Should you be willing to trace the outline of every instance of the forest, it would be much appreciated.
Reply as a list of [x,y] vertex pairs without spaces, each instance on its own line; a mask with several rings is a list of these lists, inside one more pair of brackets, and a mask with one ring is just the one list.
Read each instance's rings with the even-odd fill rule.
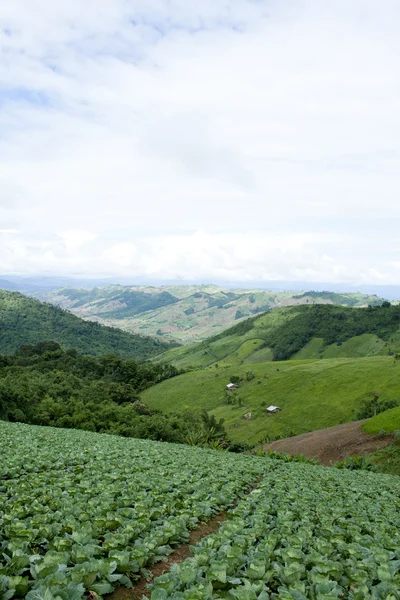
[[400,306],[392,306],[387,300],[380,306],[370,306],[358,309],[328,305],[301,306],[294,309],[298,314],[293,318],[267,334],[264,346],[272,348],[274,355],[274,360],[278,361],[287,360],[303,347],[313,338],[323,338],[326,345],[335,343],[339,345],[350,338],[367,333],[374,334],[385,341],[400,328]]
[[0,420],[67,428],[73,428],[132,437],[197,445],[220,447],[233,450],[242,450],[242,445],[229,443],[222,421],[218,421],[204,411],[183,411],[167,415],[158,410],[151,410],[140,401],[140,392],[153,385],[183,372],[168,364],[143,364],[131,359],[126,360],[116,355],[108,355],[97,358],[79,354],[75,349],[63,350],[57,342],[47,341],[35,345],[23,344],[14,355],[0,355]]
[[170,346],[153,338],[130,333],[111,327],[107,327],[96,322],[86,321],[58,307],[26,297],[19,293],[0,290],[0,353],[10,353],[14,351],[22,344],[35,344],[44,340],[52,340],[67,348],[74,348],[83,353],[96,356],[104,354],[117,353],[122,356],[142,360],[161,352]]

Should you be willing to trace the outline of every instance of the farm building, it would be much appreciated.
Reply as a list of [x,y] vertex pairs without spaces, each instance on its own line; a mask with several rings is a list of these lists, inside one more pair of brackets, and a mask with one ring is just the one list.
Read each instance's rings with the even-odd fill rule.
[[230,383],[226,385],[226,389],[230,391],[233,390],[238,389],[238,385],[233,383]]
[[277,406],[273,405],[270,405],[266,410],[267,413],[270,414],[276,413],[281,411],[281,408]]

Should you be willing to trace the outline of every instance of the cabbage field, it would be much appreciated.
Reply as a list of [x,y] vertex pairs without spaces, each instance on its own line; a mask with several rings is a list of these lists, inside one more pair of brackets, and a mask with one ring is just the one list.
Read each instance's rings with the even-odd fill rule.
[[116,585],[130,586],[142,567],[151,561],[163,559],[171,551],[170,544],[177,545],[188,540],[188,532],[201,520],[206,520],[227,507],[263,473],[263,460],[189,447],[78,431],[39,427],[0,422],[0,600],[26,596],[27,600],[79,600],[88,591],[95,598],[111,592]]
[[157,578],[151,596],[151,600],[210,600],[214,598],[223,598],[231,600],[330,600],[343,599],[362,600],[367,599],[396,600],[400,598],[400,478],[359,471],[347,471],[317,466],[277,461],[268,466],[263,480],[231,513],[218,532],[201,540],[193,549],[193,555],[181,564],[174,565],[169,573]]
[[[165,559],[172,547],[187,541],[189,530],[224,509],[228,509],[228,517],[217,532],[202,539],[192,550],[192,556],[157,579],[148,594],[154,600],[210,600],[217,598],[244,600],[369,599],[400,600],[400,478],[360,471],[356,472],[285,461],[91,433],[0,422],[0,600],[25,597],[29,600],[73,600],[100,598],[119,586],[131,587],[148,564]],[[257,486],[248,494],[244,493],[256,482]]]

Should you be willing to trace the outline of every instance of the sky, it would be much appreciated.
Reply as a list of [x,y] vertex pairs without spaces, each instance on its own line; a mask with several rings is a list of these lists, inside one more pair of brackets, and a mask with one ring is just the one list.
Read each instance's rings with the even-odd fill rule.
[[153,280],[245,281],[290,280],[400,284],[400,4],[395,0],[130,0],[14,0],[0,5],[0,273],[146,278]]

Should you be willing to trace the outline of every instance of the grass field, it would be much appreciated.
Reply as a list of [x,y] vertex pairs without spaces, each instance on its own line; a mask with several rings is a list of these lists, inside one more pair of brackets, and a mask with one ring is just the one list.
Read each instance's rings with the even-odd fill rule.
[[[233,367],[215,366],[201,370],[189,372],[161,383],[145,391],[142,395],[143,401],[151,408],[171,412],[178,412],[190,409],[206,409],[219,418],[224,418],[229,436],[234,440],[255,443],[264,437],[286,436],[337,425],[354,419],[363,399],[373,391],[379,392],[381,400],[400,399],[400,364],[395,364],[392,358],[380,356],[354,359],[336,359],[276,362],[248,364]],[[242,406],[225,404],[225,388],[232,374],[242,378],[237,395],[241,400]],[[279,414],[267,415],[264,408],[274,403],[283,409]],[[255,376],[248,382],[246,375],[250,370]],[[251,411],[251,419],[245,420],[243,416]]]
[[383,430],[389,433],[392,433],[397,430],[400,431],[400,406],[392,409],[385,411],[368,420],[363,426],[363,430],[368,433],[373,434],[379,434]]
[[0,546],[2,554],[0,565],[0,599],[24,598],[28,600],[100,600],[117,587],[131,587],[152,563],[166,560],[172,549],[187,541],[190,530],[222,510],[227,510],[227,519],[216,532],[203,538],[192,550],[192,556],[180,564],[165,565],[166,573],[157,579],[151,594],[152,600],[291,600],[378,599],[397,600],[400,584],[400,478],[366,472],[344,471],[265,457],[240,455],[186,446],[123,438],[80,431],[37,427],[0,421]]

